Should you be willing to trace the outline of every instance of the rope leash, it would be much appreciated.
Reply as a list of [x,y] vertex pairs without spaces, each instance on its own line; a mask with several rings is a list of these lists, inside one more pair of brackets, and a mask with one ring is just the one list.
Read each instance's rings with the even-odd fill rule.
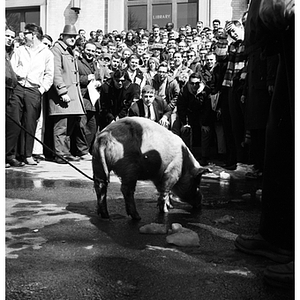
[[28,132],[26,128],[25,128],[15,120],[9,115],[5,111],[6,116],[22,129],[24,131],[29,135],[32,137],[45,147],[45,148],[64,161],[77,171],[89,179],[93,181],[94,181],[94,179],[85,173],[75,166],[62,156],[56,153],[50,148],[40,140],[30,133]]

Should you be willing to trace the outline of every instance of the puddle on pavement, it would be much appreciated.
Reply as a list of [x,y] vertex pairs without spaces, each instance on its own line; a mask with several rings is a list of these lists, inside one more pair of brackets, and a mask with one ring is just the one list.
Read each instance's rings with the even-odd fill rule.
[[54,204],[44,204],[40,201],[34,201],[22,199],[6,198],[6,258],[16,258],[19,256],[16,252],[30,247],[34,249],[40,249],[47,240],[40,236],[39,231],[42,228],[46,226],[56,224],[65,219],[69,219],[77,221],[84,220],[90,220],[87,216],[71,212],[66,210],[65,207],[60,207]]
[[18,211],[14,213],[12,213],[12,216],[17,216],[15,217],[23,216],[27,216],[32,215],[37,213],[37,211],[27,210],[21,210],[23,211]]
[[40,178],[36,177],[36,174],[27,173],[19,172],[15,172],[9,178],[9,180],[6,180],[6,189],[12,189],[16,188],[21,189],[38,189],[47,188],[45,189],[54,188],[68,187],[81,188],[86,187],[91,185],[93,183],[90,181],[84,181],[76,179],[71,176],[64,176],[63,180],[58,180],[59,178],[48,179]]

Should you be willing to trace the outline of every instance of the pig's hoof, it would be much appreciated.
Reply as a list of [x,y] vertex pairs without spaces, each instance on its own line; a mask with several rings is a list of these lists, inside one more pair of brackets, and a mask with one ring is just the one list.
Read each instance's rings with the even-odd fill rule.
[[109,219],[109,215],[108,212],[103,212],[99,207],[97,210],[97,214],[101,216],[101,218],[105,219]]

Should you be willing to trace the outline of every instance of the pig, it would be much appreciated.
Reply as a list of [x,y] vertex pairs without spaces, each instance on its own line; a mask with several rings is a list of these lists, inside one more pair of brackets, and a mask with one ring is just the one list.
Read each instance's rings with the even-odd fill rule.
[[188,203],[195,208],[201,207],[202,196],[200,188],[201,175],[207,171],[207,169],[202,168],[191,152],[187,147],[181,138],[157,123],[144,117],[126,117],[110,124],[100,132],[97,133],[93,146],[92,158],[92,162],[94,185],[97,197],[97,213],[103,218],[109,218],[109,214],[107,208],[107,190],[109,181],[110,171],[112,171],[121,179],[121,189],[125,202],[126,212],[134,220],[140,220],[141,218],[137,211],[134,198],[135,187],[138,180],[149,180],[153,182],[159,194],[158,203],[159,211],[166,214],[171,207],[170,196],[171,192],[177,196],[184,202]]

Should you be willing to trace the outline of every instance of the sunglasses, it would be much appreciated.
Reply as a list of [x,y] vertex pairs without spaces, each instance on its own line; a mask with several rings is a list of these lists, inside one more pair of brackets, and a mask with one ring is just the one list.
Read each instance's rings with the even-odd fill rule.
[[192,86],[196,86],[200,85],[200,82],[190,82],[191,87]]

